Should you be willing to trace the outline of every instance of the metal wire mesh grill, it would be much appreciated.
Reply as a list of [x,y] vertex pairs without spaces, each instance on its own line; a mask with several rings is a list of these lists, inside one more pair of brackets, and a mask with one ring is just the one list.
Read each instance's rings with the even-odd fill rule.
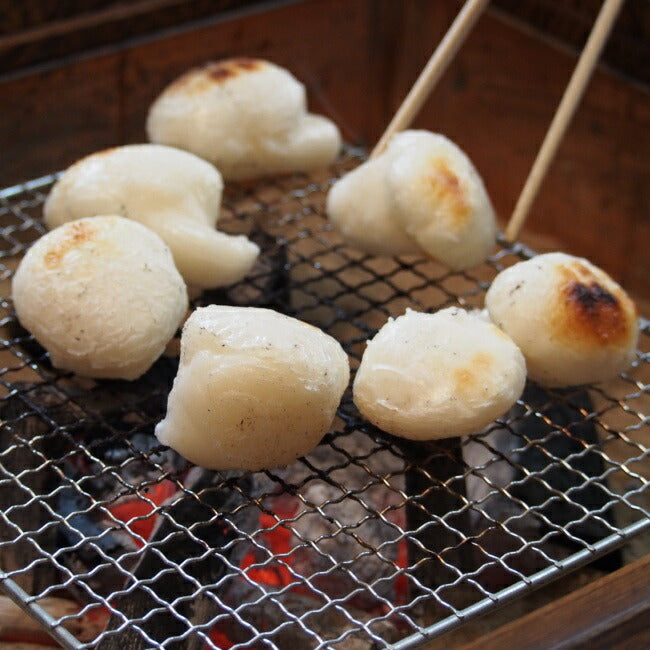
[[[10,278],[25,248],[45,231],[40,221],[41,205],[55,177],[48,177],[0,192],[0,297],[2,411],[0,429],[0,574],[5,590],[68,647],[259,648],[329,648],[412,647],[618,546],[632,535],[650,529],[648,428],[650,327],[643,321],[640,349],[635,365],[617,380],[595,387],[547,391],[530,384],[514,409],[478,435],[429,443],[410,443],[388,436],[361,419],[347,392],[333,429],[314,452],[287,468],[262,472],[209,472],[191,466],[156,441],[151,432],[163,413],[178,361],[169,353],[137,382],[81,380],[51,367],[47,354],[17,322],[10,301]],[[360,162],[359,154],[351,152],[331,170],[311,177],[295,176],[227,190],[221,224],[226,231],[247,233],[263,247],[260,262],[248,279],[228,289],[204,293],[197,301],[266,306],[320,326],[341,341],[356,369],[366,341],[387,319],[411,308],[430,311],[449,305],[480,307],[487,287],[498,270],[533,254],[522,246],[502,247],[482,267],[454,274],[422,258],[379,259],[346,248],[323,216],[324,197],[333,179]],[[66,612],[47,610],[54,596],[70,604]]]

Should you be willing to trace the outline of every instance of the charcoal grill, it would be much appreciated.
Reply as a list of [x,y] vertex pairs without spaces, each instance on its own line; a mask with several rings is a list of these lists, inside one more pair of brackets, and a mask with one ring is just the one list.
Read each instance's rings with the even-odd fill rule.
[[[41,207],[56,174],[0,191],[1,364],[2,412],[0,427],[0,580],[7,594],[67,648],[287,648],[413,648],[476,617],[612,552],[650,528],[649,451],[640,438],[649,429],[650,323],[642,319],[640,349],[631,369],[606,385],[546,391],[531,384],[512,411],[476,435],[428,443],[409,443],[385,434],[362,419],[346,392],[333,428],[314,452],[286,469],[261,472],[201,472],[156,443],[152,429],[162,416],[177,362],[169,353],[137,382],[84,381],[52,368],[46,353],[17,322],[10,299],[10,278],[23,252],[43,231]],[[215,302],[269,307],[317,325],[337,338],[348,352],[354,373],[366,342],[387,319],[409,307],[430,312],[446,306],[480,307],[492,277],[501,269],[534,254],[526,246],[502,243],[483,266],[456,274],[420,257],[380,259],[346,248],[323,214],[325,195],[333,180],[359,163],[364,153],[351,148],[331,170],[310,176],[300,175],[227,188],[221,227],[230,232],[246,232],[263,247],[260,262],[248,278],[235,286],[201,295],[195,304]],[[75,602],[77,608],[64,614],[48,611],[45,603],[54,596]],[[82,624],[89,619],[101,621],[89,631]]]

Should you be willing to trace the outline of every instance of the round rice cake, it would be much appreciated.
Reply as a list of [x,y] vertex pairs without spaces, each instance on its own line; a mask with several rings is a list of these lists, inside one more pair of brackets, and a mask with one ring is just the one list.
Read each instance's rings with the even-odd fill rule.
[[219,213],[223,187],[222,177],[216,168],[193,154],[168,146],[148,144],[133,144],[100,151],[83,158],[69,167],[54,185],[44,205],[44,219],[50,229],[69,221],[98,215],[115,214],[140,222],[158,234],[170,247],[177,267],[189,286],[202,288],[220,287],[239,281],[250,271],[259,254],[259,247],[242,235],[233,236],[214,229]]
[[638,313],[635,304],[621,287],[607,274],[584,258],[556,252],[540,255],[507,268],[496,277],[486,295],[485,303],[492,320],[517,343],[526,358],[530,378],[542,385],[550,387],[561,387],[602,381],[612,378],[627,368],[634,359],[638,338]]
[[143,374],[161,354],[179,326],[189,307],[186,286],[175,266],[169,249],[159,236],[139,223],[116,216],[99,216],[66,223],[41,237],[26,253],[13,277],[12,296],[18,319],[48,351],[53,366],[88,377],[134,379]]
[[407,310],[404,315],[388,321],[368,344],[357,372],[353,387],[354,402],[364,417],[388,433],[415,440],[425,440],[465,435],[480,430],[509,409],[522,393],[527,378],[524,357],[511,339],[495,326],[474,313],[453,307],[431,314]]
[[211,63],[189,71],[171,83],[152,104],[148,113],[146,129],[150,141],[185,149],[213,163],[227,180],[246,179],[297,171],[306,171],[326,166],[334,160],[341,147],[341,136],[335,124],[325,117],[308,113],[305,87],[287,70],[262,59],[234,58]]
[[268,309],[211,305],[196,310],[187,321],[182,332],[180,366],[169,397],[166,418],[157,425],[155,432],[162,443],[173,448],[190,461],[210,469],[243,469],[256,470],[287,465],[316,446],[332,424],[340,400],[349,380],[349,364],[347,356],[337,341],[316,327]]

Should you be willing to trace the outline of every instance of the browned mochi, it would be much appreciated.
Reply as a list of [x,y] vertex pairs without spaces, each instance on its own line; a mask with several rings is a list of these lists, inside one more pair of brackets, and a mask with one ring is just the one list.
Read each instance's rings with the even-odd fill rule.
[[12,295],[18,319],[48,351],[53,366],[85,376],[101,378],[136,379],[154,363],[176,331],[188,307],[186,286],[174,264],[171,252],[159,236],[141,224],[118,216],[97,216],[63,224],[42,237],[27,251],[12,280]]
[[151,105],[147,120],[147,131],[150,141],[187,150],[214,164],[226,179],[241,179],[297,171],[306,171],[329,164],[339,152],[341,141],[338,129],[328,118],[308,113],[305,87],[287,70],[262,59],[236,58],[206,64],[189,71],[170,84]]
[[165,92],[179,92],[200,93],[213,84],[222,85],[228,80],[252,71],[259,70],[262,66],[262,62],[254,59],[238,58],[219,62],[208,63],[203,67],[188,70],[175,80],[167,87]]
[[455,382],[455,394],[460,397],[467,398],[477,391],[481,391],[481,386],[489,382],[492,375],[498,362],[493,355],[486,351],[477,351],[470,359],[468,365],[462,368],[457,368],[453,371],[453,375]]
[[635,321],[637,314],[635,305],[623,290],[617,285],[613,285],[610,279],[600,270],[578,261],[571,265],[561,265],[557,267],[560,290],[553,320],[557,339],[572,340],[585,346],[599,348],[604,345],[625,346],[636,327]]
[[434,314],[420,313],[409,310],[403,315],[386,323],[368,344],[355,378],[353,390],[354,402],[365,417],[386,432],[413,440],[424,440],[463,435],[480,430],[511,407],[523,390],[526,374],[524,358],[515,344],[498,328],[478,315],[458,308],[448,308]]
[[542,384],[550,386],[571,385],[603,381],[626,369],[634,358],[638,335],[638,314],[635,304],[621,287],[603,271],[586,260],[561,253],[549,253],[515,265],[498,274],[486,296],[486,305],[493,321],[515,340],[526,357],[530,377]]
[[210,77],[214,80],[218,82],[231,77],[234,77],[241,73],[261,69],[263,63],[259,60],[246,58],[236,58],[224,61],[207,64],[206,69]]
[[428,189],[433,199],[446,208],[444,213],[450,226],[462,227],[469,218],[471,209],[462,183],[457,174],[452,171],[444,159],[440,158],[432,162]]
[[46,268],[52,270],[60,267],[66,254],[71,251],[87,242],[92,241],[97,229],[88,221],[79,221],[71,223],[69,228],[64,232],[60,240],[55,243],[48,243],[43,258],[43,262]]
[[[44,219],[50,229],[73,220],[97,215],[116,214],[140,222],[158,234],[170,246],[177,268],[191,287],[208,288],[230,284],[243,278],[253,265],[259,252],[258,246],[243,236],[230,236],[215,229],[220,209],[223,182],[219,171],[204,160],[187,152],[161,145],[137,144],[111,148],[88,155],[69,167],[54,185],[44,205]],[[85,235],[76,224],[71,231],[71,237],[81,241]],[[56,254],[52,253],[50,263],[55,263]]]
[[425,254],[453,269],[464,269],[484,261],[494,246],[496,234],[494,211],[480,176],[467,156],[452,142],[442,135],[422,130],[406,130],[392,137],[385,151],[365,162],[336,182],[328,193],[326,209],[329,218],[349,245],[376,255]]

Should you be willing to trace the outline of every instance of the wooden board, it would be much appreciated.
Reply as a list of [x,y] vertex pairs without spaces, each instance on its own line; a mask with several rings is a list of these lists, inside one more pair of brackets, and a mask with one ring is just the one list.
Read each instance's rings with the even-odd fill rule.
[[524,648],[528,650],[542,650],[548,648],[566,648],[598,650],[618,650],[650,647],[650,583],[647,578],[650,567],[650,555],[592,583],[469,644],[462,646],[462,650],[500,650],[504,648]]

